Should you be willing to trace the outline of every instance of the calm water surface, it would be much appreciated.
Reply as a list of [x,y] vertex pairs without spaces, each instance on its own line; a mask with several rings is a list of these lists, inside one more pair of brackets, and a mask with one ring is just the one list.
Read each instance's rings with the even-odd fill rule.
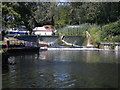
[[106,51],[41,51],[43,52],[35,53],[23,54],[11,56],[9,58],[9,62],[13,62],[17,63],[14,65],[10,65],[4,66],[3,71],[2,78],[3,88],[117,88],[118,86],[118,61],[120,58],[120,52]]

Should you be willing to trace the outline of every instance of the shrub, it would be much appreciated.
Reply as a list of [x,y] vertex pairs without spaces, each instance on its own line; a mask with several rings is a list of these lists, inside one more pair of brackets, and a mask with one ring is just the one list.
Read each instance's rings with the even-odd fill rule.
[[120,20],[117,21],[113,23],[108,24],[103,26],[102,31],[101,38],[105,41],[120,41],[118,38],[120,37],[118,37],[120,34]]

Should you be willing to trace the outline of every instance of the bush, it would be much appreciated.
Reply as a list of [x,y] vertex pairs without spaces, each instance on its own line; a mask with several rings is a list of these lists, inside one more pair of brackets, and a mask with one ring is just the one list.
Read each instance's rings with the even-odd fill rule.
[[120,35],[114,37],[112,37],[111,41],[114,42],[120,42]]
[[120,20],[117,21],[113,23],[108,24],[103,26],[102,31],[101,38],[105,41],[119,41],[118,37],[120,34]]

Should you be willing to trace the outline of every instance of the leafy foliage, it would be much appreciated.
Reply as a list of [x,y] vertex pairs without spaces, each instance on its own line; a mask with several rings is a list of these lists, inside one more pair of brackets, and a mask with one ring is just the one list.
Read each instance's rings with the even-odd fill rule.
[[62,3],[56,2],[3,2],[2,5],[3,23],[7,28],[10,24],[10,28],[11,27],[15,26],[13,24],[17,25],[21,25],[22,24],[28,27],[33,27],[33,25],[36,26],[41,26],[45,24],[51,24],[57,27],[62,27],[68,25],[78,25],[82,23],[89,23],[104,24],[116,21],[119,17],[120,19],[120,6],[119,2],[106,2],[108,3],[102,2],[87,2],[89,3],[81,2],[66,2]]
[[[85,36],[85,31],[88,30],[95,41],[95,42],[106,41],[119,41],[120,32],[119,28],[120,30],[120,2],[76,2],[3,2],[2,5],[2,23],[5,28],[9,28],[16,27],[21,25],[25,25],[28,29],[28,30],[32,32],[32,28],[36,27],[37,26],[41,26],[47,24],[49,24],[55,26],[58,31],[58,34],[70,35],[74,35],[74,36],[78,35],[81,36]],[[77,25],[80,27],[74,28],[68,28],[69,25]],[[89,24],[84,24],[86,23],[91,23]],[[102,30],[101,28],[102,26]]]
[[120,34],[120,20],[117,21],[113,23],[108,24],[104,26],[103,25],[102,32],[101,38],[106,41],[120,41],[118,38],[119,38]]

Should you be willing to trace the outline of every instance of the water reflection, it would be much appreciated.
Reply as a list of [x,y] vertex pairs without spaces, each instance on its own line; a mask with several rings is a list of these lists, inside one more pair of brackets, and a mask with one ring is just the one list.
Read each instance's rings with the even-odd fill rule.
[[118,86],[118,65],[119,55],[117,52],[117,58],[115,52],[110,52],[86,51],[43,51],[43,52],[28,54],[11,56],[10,58],[13,59],[14,63],[15,61],[17,63],[13,65],[8,65],[8,72],[3,72],[3,88],[102,88],[117,88]]
[[12,56],[8,58],[8,63],[11,64],[16,64],[15,59],[15,58],[16,57]]
[[82,62],[93,63],[117,63],[120,57],[120,52],[103,51],[51,51],[53,52],[49,51],[44,51],[46,52],[40,52],[39,55],[39,59],[43,60],[47,60],[60,61],[68,61],[66,62],[73,61],[71,62],[77,61],[78,63],[78,61]]
[[118,61],[120,57],[119,52],[118,53],[109,51],[98,51],[96,54],[96,51],[91,51],[93,52],[89,51],[86,51],[86,53],[84,53],[86,57],[86,62],[91,63],[118,63]]
[[50,54],[48,51],[42,51],[44,52],[40,52],[39,55],[39,59],[44,60],[51,60],[52,58],[51,52]]

